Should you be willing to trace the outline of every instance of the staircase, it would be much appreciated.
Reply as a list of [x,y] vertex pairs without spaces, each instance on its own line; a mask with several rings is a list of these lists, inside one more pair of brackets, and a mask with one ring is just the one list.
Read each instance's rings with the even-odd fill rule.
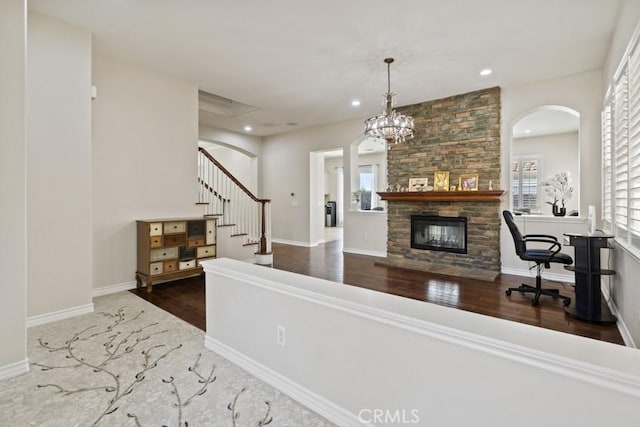
[[251,248],[255,255],[254,260],[257,264],[271,264],[272,260],[270,234],[271,225],[270,200],[257,198],[227,170],[204,149],[201,146],[198,150],[198,173],[197,182],[198,200],[197,204],[204,207],[204,217],[218,217],[218,228],[219,241],[218,256],[223,257],[242,258],[241,251],[233,250],[231,245],[226,245],[225,234],[232,240],[239,241],[243,248]]

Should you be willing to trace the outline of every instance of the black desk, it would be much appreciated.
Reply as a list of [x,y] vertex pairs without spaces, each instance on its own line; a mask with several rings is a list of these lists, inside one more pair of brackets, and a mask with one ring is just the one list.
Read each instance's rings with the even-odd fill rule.
[[615,316],[601,312],[601,275],[608,275],[615,274],[614,270],[600,269],[600,249],[609,247],[608,240],[615,236],[603,234],[582,234],[564,233],[569,239],[569,245],[575,247],[575,264],[564,268],[575,272],[575,305],[571,307],[565,307],[565,312],[584,320],[591,322],[616,322]]

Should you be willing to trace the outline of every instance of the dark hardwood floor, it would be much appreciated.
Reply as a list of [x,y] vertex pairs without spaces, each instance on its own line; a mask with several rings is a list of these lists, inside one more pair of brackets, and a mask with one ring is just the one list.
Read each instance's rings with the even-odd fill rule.
[[[568,333],[623,345],[621,336],[615,324],[594,324],[582,321],[565,314],[561,301],[542,296],[539,306],[531,306],[531,295],[525,295],[515,292],[508,298],[504,290],[524,283],[535,284],[535,277],[528,278],[503,274],[494,282],[489,282],[408,270],[391,268],[375,265],[376,257],[342,253],[341,241],[334,241],[312,248],[307,248],[273,243],[274,268],[285,270],[437,304]],[[205,329],[205,298],[204,281],[202,277],[197,277],[153,286],[153,294],[148,294],[145,289],[131,291],[148,301],[203,330]],[[543,286],[561,289],[559,293],[575,298],[571,284],[543,281]],[[603,312],[609,313],[608,307],[603,303]]]

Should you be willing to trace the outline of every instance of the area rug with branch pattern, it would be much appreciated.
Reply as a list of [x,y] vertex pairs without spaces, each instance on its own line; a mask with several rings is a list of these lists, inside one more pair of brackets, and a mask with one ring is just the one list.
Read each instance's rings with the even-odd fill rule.
[[94,313],[28,329],[28,354],[31,366],[30,373],[0,382],[0,426],[217,426],[329,426],[334,425],[203,346],[204,336],[203,332],[128,292],[94,298]]

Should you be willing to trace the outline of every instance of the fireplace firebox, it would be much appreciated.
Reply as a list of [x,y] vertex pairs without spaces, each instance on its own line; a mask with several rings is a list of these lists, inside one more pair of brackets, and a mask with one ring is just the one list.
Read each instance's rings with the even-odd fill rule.
[[428,216],[422,215],[411,215],[411,248],[416,249],[442,251],[467,254],[467,217],[461,217]]

